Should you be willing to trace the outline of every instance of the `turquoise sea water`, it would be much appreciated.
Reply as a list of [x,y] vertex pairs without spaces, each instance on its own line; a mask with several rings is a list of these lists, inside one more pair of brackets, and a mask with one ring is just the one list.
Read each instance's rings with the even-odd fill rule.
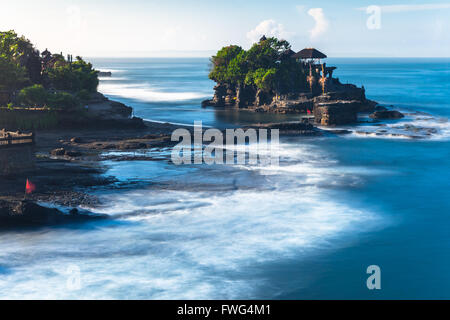
[[[312,299],[363,299],[450,298],[450,205],[449,174],[450,59],[329,59],[328,64],[337,66],[336,76],[342,81],[365,86],[368,98],[397,107],[408,115],[405,119],[385,122],[382,135],[353,134],[339,137],[328,136],[316,138],[293,137],[281,139],[279,148],[280,166],[193,166],[174,166],[170,161],[170,150],[144,152],[160,157],[160,161],[106,162],[108,173],[123,181],[137,181],[134,187],[125,190],[109,189],[94,190],[107,204],[96,211],[112,215],[115,220],[75,227],[47,228],[29,232],[0,233],[0,298],[72,298],[213,299],[217,298]],[[199,102],[211,96],[214,83],[208,80],[208,59],[156,59],[92,59],[96,68],[114,73],[112,78],[103,78],[99,89],[108,96],[132,106],[136,115],[149,120],[188,124],[201,120],[205,125],[223,128],[248,123],[297,119],[295,116],[256,114],[219,109],[202,109]],[[390,135],[402,131],[405,124],[433,129],[433,134],[421,140]],[[371,265],[380,265],[382,290],[372,292],[366,288],[366,268]],[[381,128],[366,124],[347,128],[358,131],[376,132]],[[74,274],[80,285],[73,287]]]

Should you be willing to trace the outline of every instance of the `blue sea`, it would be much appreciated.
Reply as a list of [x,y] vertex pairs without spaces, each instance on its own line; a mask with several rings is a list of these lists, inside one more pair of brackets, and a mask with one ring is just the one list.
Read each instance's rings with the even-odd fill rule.
[[[361,115],[361,124],[346,127],[354,132],[346,136],[300,137],[281,138],[279,147],[280,165],[173,165],[170,160],[170,149],[149,149],[140,153],[155,157],[156,161],[104,161],[107,176],[114,176],[128,188],[96,188],[91,191],[103,200],[104,206],[92,210],[111,215],[114,219],[84,225],[0,233],[0,298],[113,299],[450,299],[450,122],[450,59],[334,59],[326,62],[338,67],[335,73],[342,83],[353,83],[366,88],[367,97],[387,106],[394,106],[406,115],[405,119],[385,121],[377,125],[367,122],[367,115]],[[133,107],[135,115],[148,120],[193,125],[194,121],[202,121],[204,126],[225,128],[260,122],[298,120],[296,115],[257,114],[241,111],[200,107],[201,101],[212,96],[214,83],[208,79],[209,62],[207,58],[98,59],[91,59],[97,69],[112,72],[112,78],[102,78],[99,90],[109,97]],[[381,271],[381,290],[367,289],[367,267],[378,265]]]

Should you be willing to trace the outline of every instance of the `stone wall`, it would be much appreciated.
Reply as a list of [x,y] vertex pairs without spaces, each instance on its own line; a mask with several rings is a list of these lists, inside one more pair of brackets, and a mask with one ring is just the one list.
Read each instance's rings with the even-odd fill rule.
[[34,168],[35,163],[34,150],[34,145],[28,145],[23,146],[18,145],[16,146],[0,146],[0,175],[5,175],[21,173],[35,169]]

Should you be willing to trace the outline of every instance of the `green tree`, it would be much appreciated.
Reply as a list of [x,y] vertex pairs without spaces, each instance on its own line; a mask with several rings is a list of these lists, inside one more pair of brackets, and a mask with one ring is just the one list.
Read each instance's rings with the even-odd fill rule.
[[228,46],[223,48],[211,59],[212,67],[209,78],[219,83],[224,83],[237,86],[244,84],[268,92],[284,93],[303,90],[306,82],[306,77],[303,71],[301,64],[294,59],[292,59],[286,54],[291,48],[290,44],[285,40],[279,40],[275,38],[269,38],[254,44],[247,52],[238,46]]
[[239,54],[230,61],[227,67],[226,76],[225,76],[228,82],[232,83],[241,84],[245,82],[246,74],[248,73],[247,58],[247,54],[246,52],[242,50]]
[[15,63],[3,55],[0,55],[0,88],[11,92],[16,90],[20,88],[28,82],[29,82],[27,75],[26,69]]
[[43,107],[46,105],[48,98],[49,95],[46,90],[42,85],[34,85],[22,89],[19,93],[18,97],[18,101],[23,105],[29,107],[27,106],[38,107]]
[[64,90],[76,93],[82,90],[85,90],[89,92],[96,92],[99,83],[98,76],[98,72],[93,68],[92,64],[84,61],[81,57],[77,57],[76,61],[72,63],[67,62],[63,58],[54,63],[53,67],[46,71],[53,86],[59,90]]
[[30,41],[24,37],[19,37],[13,30],[5,32],[0,32],[0,55],[8,59],[13,63],[25,68],[28,76],[33,83],[40,83],[42,79],[41,70],[41,62],[39,54]]
[[228,67],[231,61],[243,51],[243,50],[240,46],[232,45],[230,46],[224,47],[220,50],[219,50],[217,54],[211,58],[211,60],[213,67],[209,75],[209,78],[217,82],[230,82],[230,75],[228,72]]

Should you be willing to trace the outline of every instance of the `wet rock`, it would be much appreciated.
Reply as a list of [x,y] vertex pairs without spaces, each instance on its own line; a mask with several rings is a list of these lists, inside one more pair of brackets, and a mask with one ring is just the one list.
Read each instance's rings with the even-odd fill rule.
[[392,111],[385,110],[387,111],[377,111],[371,114],[370,117],[370,118],[375,119],[400,119],[404,117],[404,116],[401,112],[394,110],[390,110]]
[[[275,123],[253,125],[248,128],[261,129],[279,129],[280,134],[289,135],[303,135],[308,136],[321,135],[322,131],[315,127],[314,125],[300,121],[295,121],[291,122]],[[247,127],[243,129],[248,129]]]
[[56,156],[61,156],[65,155],[66,151],[64,148],[59,148],[52,150],[50,153],[51,155]]
[[343,135],[344,134],[351,134],[352,132],[351,130],[341,129],[338,129],[334,130],[328,130],[331,132],[335,134]]
[[83,139],[78,137],[73,137],[70,141],[70,142],[75,143],[82,143],[83,141]]
[[100,71],[99,73],[98,71],[98,76],[101,77],[110,77],[112,76],[112,72],[104,72]]
[[72,157],[78,157],[82,155],[82,153],[77,151],[68,151],[66,150],[64,154],[65,156]]
[[104,219],[108,216],[94,214],[87,212],[80,213],[78,209],[72,210],[67,214],[55,208],[51,208],[40,205],[32,201],[25,200],[21,201],[14,201],[0,200],[0,228],[8,228],[28,226],[45,226],[69,223],[79,223],[97,219]]
[[215,106],[215,103],[213,99],[210,99],[208,100],[201,101],[203,102],[201,104],[202,108],[213,106]]
[[374,110],[375,112],[378,111],[386,111],[389,110],[385,107],[380,105],[377,105]]
[[360,108],[361,104],[359,101],[348,101],[335,101],[316,103],[313,111],[316,123],[325,126],[339,125],[344,124],[355,123],[357,120],[357,114]]
[[147,148],[147,144],[139,142],[121,142],[123,143],[119,143],[118,148],[122,150],[140,149],[144,149]]

